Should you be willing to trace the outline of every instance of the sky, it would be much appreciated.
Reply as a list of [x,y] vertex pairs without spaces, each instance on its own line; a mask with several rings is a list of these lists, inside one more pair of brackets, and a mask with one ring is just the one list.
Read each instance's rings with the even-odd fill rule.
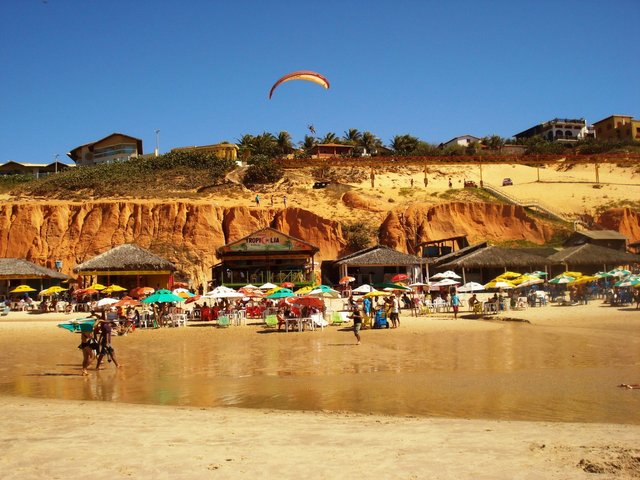
[[[316,2],[293,0],[1,0],[0,11],[0,162],[49,163],[55,159],[73,163],[65,154],[74,148],[118,132],[142,139],[145,153],[153,152],[157,141],[162,154],[176,147],[236,141],[245,134],[288,131],[296,142],[301,142],[312,124],[319,138],[331,131],[341,137],[348,128],[374,132],[387,145],[395,135],[409,134],[435,144],[466,134],[481,137],[494,134],[507,138],[538,123],[555,118],[585,118],[590,124],[616,113],[640,117],[640,56],[636,32],[640,21],[640,3],[636,0],[493,1],[331,0]],[[279,86],[270,101],[267,95],[273,83],[285,73],[303,69],[321,72],[332,84],[328,90],[310,82],[294,81]]]

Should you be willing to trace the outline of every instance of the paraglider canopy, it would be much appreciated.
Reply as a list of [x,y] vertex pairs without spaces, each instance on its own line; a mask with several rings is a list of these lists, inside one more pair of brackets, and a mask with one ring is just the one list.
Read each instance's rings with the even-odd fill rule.
[[312,71],[302,70],[300,71],[296,71],[285,75],[275,82],[271,89],[269,93],[269,99],[271,99],[273,93],[277,87],[281,84],[291,80],[303,80],[312,82],[322,86],[327,90],[330,86],[329,81],[325,77],[318,73]]

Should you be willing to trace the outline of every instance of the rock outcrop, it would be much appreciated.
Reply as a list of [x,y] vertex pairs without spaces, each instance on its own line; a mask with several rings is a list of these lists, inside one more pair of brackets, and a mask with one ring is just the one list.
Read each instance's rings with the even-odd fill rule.
[[629,208],[613,208],[602,213],[596,220],[596,225],[604,229],[614,230],[619,232],[627,237],[630,243],[640,241],[640,213],[634,211]]
[[402,252],[415,253],[412,249],[416,243],[462,235],[466,235],[470,243],[487,240],[497,242],[508,240],[525,240],[538,244],[543,244],[551,239],[555,230],[545,222],[530,217],[522,207],[503,204],[453,202],[455,203],[432,205],[414,204],[405,209],[396,209],[390,212],[381,225],[380,242]]

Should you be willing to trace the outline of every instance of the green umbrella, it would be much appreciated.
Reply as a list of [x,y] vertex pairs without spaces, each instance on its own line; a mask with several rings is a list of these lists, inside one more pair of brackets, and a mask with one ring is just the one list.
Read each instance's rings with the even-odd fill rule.
[[153,294],[149,296],[142,300],[142,303],[160,303],[177,302],[181,302],[185,300],[179,296],[174,294],[170,290],[162,289],[157,291]]
[[291,297],[295,296],[295,295],[291,289],[285,288],[281,288],[270,295],[269,295],[264,298],[271,299],[277,299]]

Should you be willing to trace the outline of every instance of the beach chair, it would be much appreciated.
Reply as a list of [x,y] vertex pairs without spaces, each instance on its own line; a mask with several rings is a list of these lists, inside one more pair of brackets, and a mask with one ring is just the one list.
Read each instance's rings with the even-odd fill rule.
[[231,323],[228,315],[222,315],[218,317],[217,323],[218,327],[224,328],[225,327],[229,327]]
[[270,314],[265,316],[264,321],[266,326],[272,328],[274,328],[278,326],[278,322],[277,315],[273,314]]

